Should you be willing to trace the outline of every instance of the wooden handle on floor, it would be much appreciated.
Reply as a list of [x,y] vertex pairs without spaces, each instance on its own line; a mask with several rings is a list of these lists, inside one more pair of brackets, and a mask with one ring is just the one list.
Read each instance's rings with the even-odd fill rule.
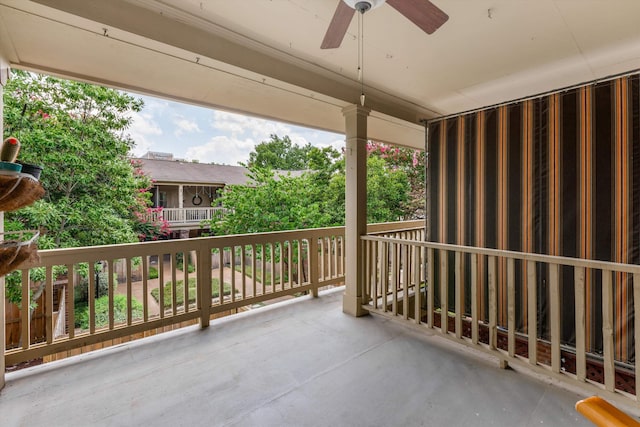
[[592,396],[576,403],[576,410],[598,427],[640,427],[640,423],[605,400],[597,396]]

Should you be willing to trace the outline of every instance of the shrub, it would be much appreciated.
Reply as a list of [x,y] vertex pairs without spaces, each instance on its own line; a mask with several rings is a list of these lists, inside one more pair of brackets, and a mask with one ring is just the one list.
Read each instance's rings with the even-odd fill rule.
[[[109,321],[108,317],[109,313],[109,297],[106,295],[95,300],[95,324],[96,328],[108,327]],[[114,324],[126,322],[127,318],[127,297],[124,295],[114,295]],[[89,329],[89,305],[85,303],[75,307],[75,327],[83,329]],[[135,299],[132,299],[132,319],[142,319],[143,308],[142,304]]]
[[[74,301],[76,306],[85,305],[88,303],[88,289],[89,281],[87,277],[81,277],[80,281],[74,288]],[[96,297],[101,297],[107,295],[108,291],[109,283],[109,277],[107,272],[99,272],[98,275],[99,282],[96,291]],[[118,283],[114,273],[114,284]],[[95,281],[94,284],[95,287]]]
[[159,277],[158,269],[156,267],[150,266],[149,268],[148,279],[155,279]]
[[[168,308],[172,306],[172,283],[170,281],[165,283],[163,289],[164,293],[163,297],[164,301],[163,308]],[[184,305],[184,280],[176,280],[176,297],[177,305]],[[189,278],[188,292],[189,304],[194,303],[196,299],[196,278]],[[212,278],[212,297],[216,298],[220,296],[219,285],[219,278]],[[159,288],[154,288],[150,293],[159,304],[160,296]],[[231,287],[228,283],[224,283],[223,290],[223,295],[227,296],[231,294]]]

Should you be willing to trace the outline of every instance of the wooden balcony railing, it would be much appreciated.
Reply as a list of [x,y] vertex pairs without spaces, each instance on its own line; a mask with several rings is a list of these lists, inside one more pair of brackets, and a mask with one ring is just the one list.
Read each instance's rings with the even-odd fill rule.
[[[634,362],[640,353],[640,315],[633,313],[633,307],[640,307],[640,266],[543,255],[424,242],[419,234],[403,238],[369,235],[361,238],[363,244],[365,279],[363,292],[368,303],[362,307],[372,312],[420,325],[454,341],[489,353],[509,364],[525,366],[541,373],[588,388],[593,392],[621,401],[637,401],[640,397],[635,381],[640,371],[640,364]],[[619,353],[628,346],[635,350],[635,358],[628,354],[626,358]],[[628,300],[623,303],[622,283],[629,287]],[[631,308],[631,314],[622,318],[621,304]],[[622,335],[616,326],[623,325],[627,335]]]
[[220,220],[222,219],[227,211],[227,209],[220,207],[209,207],[195,208],[192,207],[188,208],[164,208],[158,211],[154,211],[147,214],[147,220],[152,221],[157,221],[166,220],[170,225],[183,224],[198,224],[203,221]]
[[[92,345],[122,339],[194,321],[206,327],[211,316],[249,307],[253,308],[275,299],[309,292],[316,296],[320,287],[343,284],[345,267],[344,250],[344,227],[226,236],[40,251],[40,261],[18,272],[22,287],[21,310],[7,310],[19,318],[7,321],[6,366],[65,352],[74,352]],[[368,230],[378,232],[401,230],[421,224],[402,222],[372,225]],[[33,306],[32,295],[41,295]]]

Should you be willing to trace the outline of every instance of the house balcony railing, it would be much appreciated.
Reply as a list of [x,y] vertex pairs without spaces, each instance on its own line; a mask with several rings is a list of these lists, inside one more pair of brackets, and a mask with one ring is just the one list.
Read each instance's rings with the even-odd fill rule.
[[166,208],[148,213],[146,219],[152,222],[166,220],[170,225],[187,224],[191,224],[195,225],[199,224],[203,221],[220,220],[222,219],[227,211],[227,209],[220,207],[204,207],[200,208],[192,207],[187,208]]
[[501,360],[501,365],[518,365],[587,389],[589,393],[604,395],[616,400],[628,403],[640,400],[635,380],[640,372],[640,365],[635,361],[640,353],[640,316],[632,308],[640,306],[640,266],[563,257],[425,242],[412,236],[401,238],[383,234],[362,236],[364,279],[362,292],[367,303],[363,307],[368,311],[408,322],[462,344],[489,353]]
[[[116,340],[123,340],[191,322],[207,326],[211,317],[241,309],[254,308],[272,300],[308,293],[317,296],[319,288],[343,283],[345,267],[344,250],[344,227],[201,238],[39,251],[40,260],[19,271],[22,293],[20,310],[14,310],[20,318],[7,322],[7,344],[4,361],[9,366],[58,354],[84,351],[89,346]],[[421,232],[422,221],[369,225],[369,231],[394,236]],[[31,302],[32,295],[39,295],[35,309]]]

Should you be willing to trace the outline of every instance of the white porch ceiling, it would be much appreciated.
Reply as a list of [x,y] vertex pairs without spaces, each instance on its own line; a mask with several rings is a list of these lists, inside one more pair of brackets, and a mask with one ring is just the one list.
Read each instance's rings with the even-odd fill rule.
[[[340,49],[321,50],[319,46],[339,0],[0,0],[0,51],[16,67],[27,68],[202,105],[343,133],[342,107],[358,102],[360,91],[357,79],[357,16],[353,21]],[[368,133],[373,139],[422,148],[425,140],[421,120],[482,107],[640,68],[640,0],[431,0],[451,17],[434,35],[425,34],[387,4],[365,15],[365,80],[368,106],[373,110]]]

